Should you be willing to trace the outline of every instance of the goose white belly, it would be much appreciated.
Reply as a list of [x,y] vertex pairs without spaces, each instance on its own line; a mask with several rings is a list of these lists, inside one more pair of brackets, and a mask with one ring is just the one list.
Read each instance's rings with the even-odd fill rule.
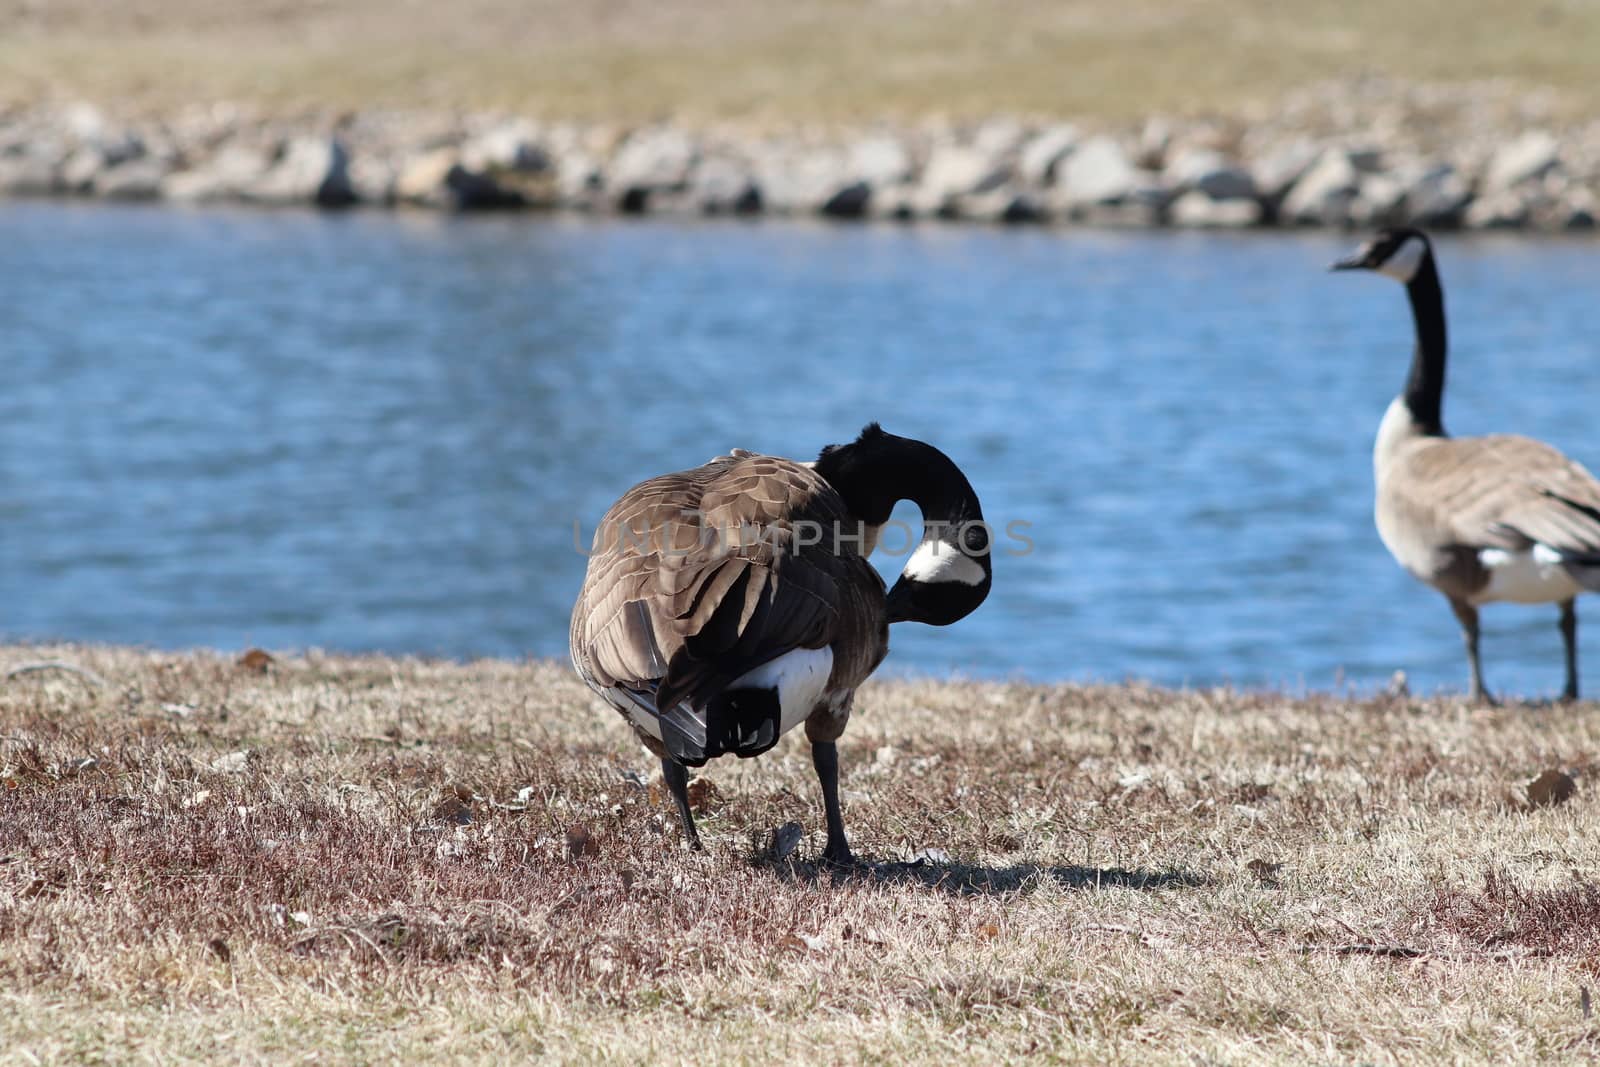
[[1535,544],[1529,551],[1512,551],[1494,548],[1479,550],[1478,559],[1489,575],[1489,582],[1473,599],[1474,604],[1501,601],[1530,604],[1563,601],[1575,596],[1584,589],[1568,572],[1559,553],[1541,544]]
[[830,648],[816,649],[795,649],[741,676],[730,684],[728,688],[769,688],[777,691],[780,708],[779,735],[784,734],[805,720],[819,704],[824,702],[832,670],[833,654]]
[[[831,648],[818,649],[796,649],[738,677],[727,688],[771,689],[776,691],[780,709],[778,731],[780,737],[807,719],[820,703],[835,708],[850,694],[828,691],[828,682],[831,676],[833,656]],[[597,687],[591,681],[590,686],[640,730],[656,740],[663,740],[662,726],[650,696],[620,687],[612,689]],[[704,715],[696,715],[701,722],[704,728]]]

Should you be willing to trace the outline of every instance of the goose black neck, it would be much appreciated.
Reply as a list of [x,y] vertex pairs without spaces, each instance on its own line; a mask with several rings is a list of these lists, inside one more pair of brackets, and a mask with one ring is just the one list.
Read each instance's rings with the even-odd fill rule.
[[911,500],[921,511],[925,520],[956,524],[983,518],[976,494],[960,469],[938,449],[919,441],[888,434],[873,424],[854,443],[826,448],[817,460],[816,471],[834,487],[853,516],[873,526],[886,523],[899,500]]
[[1447,344],[1442,288],[1431,250],[1424,255],[1416,273],[1407,285],[1416,331],[1416,345],[1403,397],[1415,423],[1425,435],[1444,436],[1442,421],[1442,396],[1445,380]]

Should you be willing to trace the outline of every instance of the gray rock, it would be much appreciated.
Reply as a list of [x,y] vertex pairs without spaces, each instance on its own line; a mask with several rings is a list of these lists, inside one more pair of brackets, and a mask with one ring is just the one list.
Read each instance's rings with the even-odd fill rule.
[[196,167],[170,174],[163,180],[161,191],[164,198],[178,201],[201,202],[235,199],[244,195],[244,191],[260,179],[272,167],[272,151],[264,145],[230,142]]
[[60,127],[79,142],[93,142],[104,136],[110,127],[100,108],[85,102],[79,102],[64,109],[56,119]]
[[108,200],[125,201],[151,200],[160,197],[162,190],[162,184],[169,172],[168,164],[159,157],[148,156],[123,163],[101,173],[96,180],[95,193]]
[[58,173],[58,187],[73,195],[85,195],[93,192],[96,179],[106,167],[106,160],[98,148],[86,144],[73,153],[61,166]]
[[447,200],[454,210],[466,212],[500,210],[526,206],[529,200],[518,188],[504,184],[496,175],[470,170],[458,163],[446,172],[444,184]]
[[1559,167],[1559,145],[1554,137],[1543,131],[1531,131],[1497,149],[1490,158],[1483,179],[1484,189],[1492,192],[1543,179]]
[[943,143],[934,147],[920,177],[919,186],[927,197],[943,202],[955,197],[985,192],[997,188],[1009,178],[1009,167],[990,154],[972,146]]
[[1163,223],[1171,199],[1170,192],[1160,181],[1158,175],[1135,170],[1124,194],[1118,198],[1097,202],[1086,202],[1074,195],[1068,187],[1059,185],[1047,193],[1046,206],[1050,216],[1064,221],[1119,228],[1156,226]]
[[792,147],[762,145],[754,159],[754,173],[767,209],[780,214],[815,215],[836,193],[855,182],[850,176],[847,161],[840,152],[822,148]]
[[1172,225],[1185,228],[1216,228],[1231,229],[1252,227],[1260,224],[1265,212],[1260,201],[1252,197],[1214,198],[1200,189],[1191,189],[1172,202],[1167,211],[1168,220]]
[[623,208],[643,208],[652,195],[664,192],[679,192],[686,189],[690,173],[698,157],[698,148],[683,131],[667,126],[655,126],[633,131],[618,149],[605,173],[606,188]]
[[1347,150],[1329,147],[1294,184],[1285,197],[1279,210],[1280,220],[1291,223],[1342,226],[1348,222],[1352,205],[1360,194],[1361,175]]
[[30,153],[0,157],[0,195],[21,196],[37,196],[53,194],[61,190],[58,163],[43,154]]
[[1528,193],[1512,189],[1505,189],[1476,199],[1467,207],[1463,217],[1463,224],[1470,229],[1520,229],[1528,224],[1532,211],[1531,197]]
[[713,156],[703,159],[695,169],[691,181],[692,200],[695,207],[705,214],[753,214],[761,211],[762,201],[760,189],[745,164],[725,156]]
[[1363,175],[1359,182],[1357,196],[1350,204],[1348,222],[1363,227],[1374,227],[1398,224],[1403,221],[1406,187],[1397,177],[1383,172]]
[[1230,163],[1217,151],[1205,149],[1188,149],[1175,154],[1162,174],[1167,184],[1177,191],[1197,190],[1213,200],[1253,199],[1256,194],[1255,181],[1248,170]]
[[1261,196],[1273,202],[1280,201],[1319,159],[1323,151],[1309,140],[1300,139],[1276,146],[1260,154],[1250,166],[1252,180]]
[[247,200],[270,204],[312,204],[327,207],[347,206],[356,199],[349,173],[349,157],[343,145],[336,137],[300,136],[290,141],[278,160],[265,174],[243,186],[242,193]]
[[1017,170],[1019,179],[1028,186],[1041,188],[1054,183],[1060,163],[1069,156],[1079,142],[1080,135],[1076,127],[1068,124],[1060,124],[1041,130],[1022,144],[1018,157]]
[[847,185],[838,190],[821,205],[820,212],[825,216],[837,218],[860,218],[866,215],[872,196],[872,187],[865,182],[859,181]]
[[1461,225],[1463,215],[1472,198],[1471,185],[1452,164],[1442,163],[1426,168],[1411,180],[1405,192],[1404,215],[1414,225],[1430,228],[1454,228]]
[[1009,164],[1013,162],[1019,148],[1027,136],[1027,129],[1015,118],[1003,115],[984,120],[972,134],[970,145],[982,155],[997,163]]
[[1553,232],[1576,232],[1594,230],[1600,209],[1592,190],[1584,186],[1564,181],[1546,183],[1543,194],[1532,198],[1531,223],[1542,230]]
[[1157,171],[1165,170],[1167,157],[1175,138],[1175,127],[1171,120],[1162,116],[1153,116],[1146,120],[1140,131],[1136,148],[1136,163],[1140,168]]
[[879,133],[864,137],[850,147],[848,167],[850,176],[857,182],[864,182],[875,188],[902,183],[910,179],[914,164],[910,153],[901,139],[891,134]]
[[358,202],[366,204],[391,205],[397,200],[397,187],[399,172],[394,159],[388,155],[371,152],[355,152],[349,163],[348,172],[351,190]]
[[985,223],[1021,224],[1043,221],[1047,216],[1046,205],[1032,192],[1009,184],[992,190],[957,198],[946,205],[945,217]]
[[1600,202],[1590,190],[1574,190],[1561,200],[1550,214],[1549,219],[1552,228],[1567,232],[1592,231],[1600,224]]
[[458,165],[459,152],[454,148],[442,147],[421,152],[398,165],[393,187],[394,196],[399,202],[419,205],[448,206],[452,200],[447,181],[450,172]]
[[899,184],[874,190],[868,209],[869,218],[898,221],[913,221],[937,211],[939,205],[931,205],[919,195],[919,188],[909,184]]
[[1116,205],[1131,197],[1140,183],[1139,174],[1123,149],[1115,140],[1104,136],[1095,136],[1081,143],[1058,167],[1057,184],[1068,203],[1083,205]]
[[1383,171],[1383,153],[1381,149],[1368,146],[1347,146],[1344,150],[1347,157],[1353,167],[1361,174],[1374,174]]
[[469,171],[492,174],[497,173],[539,174],[554,170],[554,163],[550,154],[540,142],[540,132],[534,124],[525,120],[514,120],[496,125],[462,145],[460,163]]

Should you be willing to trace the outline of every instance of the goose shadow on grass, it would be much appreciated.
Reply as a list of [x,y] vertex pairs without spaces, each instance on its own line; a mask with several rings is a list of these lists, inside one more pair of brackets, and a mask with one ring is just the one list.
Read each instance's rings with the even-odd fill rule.
[[947,860],[883,861],[860,857],[852,867],[838,868],[791,858],[777,861],[758,856],[756,866],[770,869],[781,882],[815,882],[829,879],[835,884],[867,886],[894,885],[919,885],[957,896],[984,896],[1010,894],[1032,890],[1049,881],[1065,889],[1122,888],[1144,890],[1205,887],[1211,880],[1181,869],[1154,870],[1094,867],[1071,865],[1019,864],[1004,866],[971,865]]

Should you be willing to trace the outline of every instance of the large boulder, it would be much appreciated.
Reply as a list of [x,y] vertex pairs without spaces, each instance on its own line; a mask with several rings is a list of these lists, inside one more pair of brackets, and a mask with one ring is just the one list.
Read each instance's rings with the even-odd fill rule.
[[1167,210],[1167,218],[1171,225],[1183,228],[1218,229],[1236,229],[1257,226],[1262,222],[1264,213],[1262,203],[1253,197],[1214,198],[1197,187],[1182,194],[1170,204]]
[[100,173],[95,184],[95,192],[104,199],[120,201],[134,201],[157,199],[162,193],[162,184],[170,170],[168,163],[160,157],[147,156],[122,163]]
[[902,183],[908,180],[913,173],[914,161],[908,148],[900,138],[890,133],[874,133],[860,139],[850,146],[847,168],[855,182],[863,182],[875,189]]
[[289,141],[281,155],[266,173],[244,185],[241,195],[254,202],[279,205],[310,204],[326,207],[346,206],[356,199],[349,173],[349,155],[338,138],[319,136],[298,136]]
[[1600,222],[1600,200],[1591,189],[1575,185],[1564,188],[1537,216],[1537,222],[1543,229],[1565,232],[1592,231]]
[[458,164],[459,152],[455,147],[443,146],[425,150],[399,163],[393,182],[393,196],[401,203],[429,206],[448,206],[450,197],[447,179],[451,171]]
[[1163,172],[1164,181],[1177,192],[1198,191],[1215,201],[1239,199],[1254,199],[1256,195],[1255,181],[1249,171],[1228,161],[1221,153],[1211,149],[1191,148],[1182,150],[1174,154]]
[[63,186],[60,176],[60,162],[40,152],[24,152],[0,156],[0,195],[19,196],[33,196],[48,195],[61,191]]
[[930,205],[920,194],[918,187],[909,183],[903,183],[874,190],[867,207],[869,218],[906,222],[929,216],[937,211],[939,205]]
[[554,170],[553,158],[542,142],[540,129],[530,121],[519,119],[498,123],[469,139],[461,146],[460,163],[466,169],[482,173],[511,173],[531,175],[548,173]]
[[1070,204],[1087,205],[1117,205],[1132,197],[1144,182],[1122,146],[1110,137],[1096,136],[1082,142],[1060,165],[1057,172],[1057,185],[1064,199]]
[[848,184],[833,193],[820,207],[820,213],[826,217],[854,219],[864,217],[867,213],[873,194],[872,186],[863,181],[857,181]]
[[636,130],[625,139],[611,160],[605,175],[605,185],[616,204],[625,211],[646,211],[650,199],[662,193],[678,193],[686,190],[690,174],[699,154],[694,141],[683,131],[671,126],[653,126]]
[[934,146],[918,180],[921,195],[942,205],[957,197],[986,192],[1000,187],[1010,176],[1010,167],[994,154],[974,146],[943,142]]
[[1473,196],[1471,184],[1451,163],[1439,163],[1425,168],[1410,178],[1405,193],[1404,214],[1411,224],[1431,229],[1452,229],[1461,225],[1464,213]]
[[1361,175],[1355,199],[1349,204],[1348,221],[1352,224],[1363,227],[1375,227],[1400,224],[1405,218],[1406,185],[1398,178],[1385,172]]
[[943,217],[986,223],[1021,224],[1043,221],[1047,216],[1047,206],[1034,191],[1019,188],[1009,183],[996,188],[954,199],[944,206]]
[[1252,181],[1259,195],[1271,204],[1277,205],[1321,157],[1323,150],[1307,139],[1296,139],[1284,143],[1274,144],[1255,155],[1250,165]]
[[238,199],[273,167],[274,148],[270,143],[238,140],[223,144],[216,152],[193,167],[170,174],[163,180],[161,192],[164,198],[177,201],[203,202]]
[[848,157],[841,151],[821,145],[791,145],[767,143],[755,146],[753,160],[754,178],[760,189],[765,208],[778,214],[813,215],[820,213],[840,192],[859,183],[852,177]]
[[96,179],[106,167],[106,161],[99,149],[91,145],[83,145],[64,161],[57,175],[59,188],[71,194],[84,195],[92,192]]
[[1348,222],[1352,205],[1360,194],[1362,175],[1350,153],[1342,148],[1326,149],[1294,184],[1282,201],[1278,214],[1281,220],[1289,223],[1319,225],[1342,225]]
[[1476,198],[1466,209],[1462,221],[1467,228],[1477,230],[1504,229],[1520,229],[1527,226],[1533,214],[1535,195],[1531,191],[1514,189],[1504,189]]
[[1559,144],[1553,136],[1543,131],[1530,131],[1496,149],[1489,159],[1483,177],[1483,186],[1486,191],[1494,192],[1542,180],[1560,167]]
[[730,214],[748,215],[758,213],[763,209],[761,191],[746,162],[726,155],[710,155],[700,161],[690,180],[690,191],[693,204],[700,212],[713,215]]
[[1022,144],[1018,153],[1017,176],[1024,184],[1036,188],[1041,188],[1055,183],[1059,166],[1074,150],[1081,138],[1077,128],[1069,124],[1058,124],[1040,130]]
[[399,171],[396,161],[391,155],[379,151],[363,152],[358,151],[353,154],[348,167],[348,175],[351,191],[358,202],[366,204],[391,205],[398,199],[397,191]]

